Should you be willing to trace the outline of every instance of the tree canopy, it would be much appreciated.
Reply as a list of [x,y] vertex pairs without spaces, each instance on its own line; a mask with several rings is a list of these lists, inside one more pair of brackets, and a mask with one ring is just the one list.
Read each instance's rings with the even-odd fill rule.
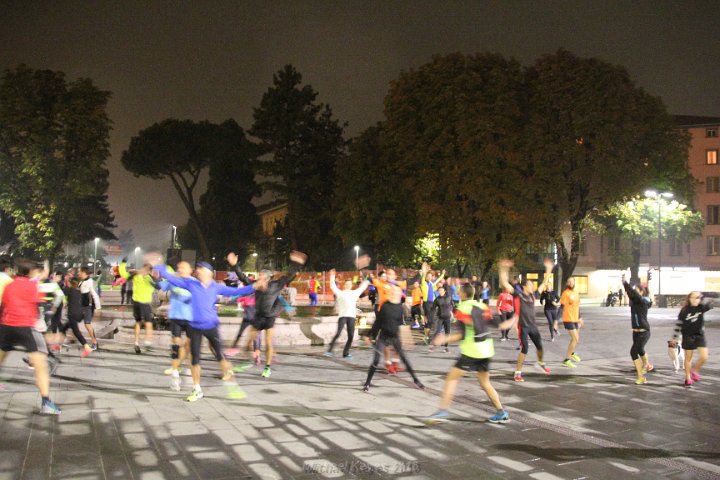
[[661,100],[638,87],[625,69],[594,58],[580,58],[563,49],[554,54],[542,56],[527,72],[529,92],[527,137],[528,141],[526,182],[545,186],[536,204],[540,206],[536,220],[541,222],[556,244],[564,281],[572,274],[578,259],[581,233],[591,215],[641,192],[650,185],[659,182],[672,183],[673,190],[690,195],[692,183],[687,164],[688,136],[677,129]]
[[336,167],[337,163],[346,153],[347,143],[343,137],[344,125],[333,118],[332,111],[328,105],[317,102],[318,93],[309,85],[302,85],[302,76],[293,66],[287,65],[273,76],[273,84],[263,95],[259,107],[254,110],[254,123],[249,133],[260,140],[263,156],[259,165],[259,172],[265,176],[262,187],[267,190],[274,191],[288,202],[288,230],[291,247],[307,251],[311,263],[317,267],[329,260],[334,259],[339,247],[339,239],[332,234],[333,220],[332,208]]
[[219,164],[230,161],[229,157],[237,154],[239,146],[245,140],[243,132],[234,121],[229,120],[221,125],[213,124],[207,121],[195,122],[188,120],[168,119],[140,131],[138,135],[133,137],[127,150],[122,155],[122,165],[136,176],[145,176],[156,179],[170,179],[189,215],[191,225],[198,241],[201,256],[206,259],[210,259],[211,255],[206,233],[199,215],[196,189],[202,171],[214,163]]
[[109,135],[111,123],[105,110],[111,93],[97,88],[90,79],[83,78],[70,82],[66,81],[64,73],[50,70],[34,70],[22,65],[15,69],[5,71],[0,86],[0,177],[4,179],[0,184],[0,208],[11,217],[15,227],[15,234],[20,246],[52,260],[66,242],[81,243],[96,237],[114,239],[111,229],[115,227],[107,202],[108,174],[105,163],[109,155]]

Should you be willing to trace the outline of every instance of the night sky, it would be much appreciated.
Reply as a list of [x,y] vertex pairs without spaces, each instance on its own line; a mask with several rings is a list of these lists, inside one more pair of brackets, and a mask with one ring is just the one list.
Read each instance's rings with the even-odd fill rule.
[[595,56],[627,67],[632,77],[645,89],[662,97],[671,113],[720,116],[720,2],[714,1],[468,1],[376,2],[364,1],[152,2],[0,1],[0,68],[12,68],[23,62],[33,68],[65,71],[70,79],[89,77],[101,88],[113,92],[108,112],[115,125],[111,136],[110,181],[110,204],[120,228],[132,228],[140,246],[168,246],[171,224],[184,224],[187,216],[170,182],[133,178],[120,164],[121,153],[139,130],[168,117],[219,122],[232,116],[246,129],[251,125],[252,111],[272,81],[272,74],[291,62],[332,108],[337,119],[350,122],[346,133],[351,137],[382,118],[382,103],[390,82],[403,69],[419,66],[436,53],[493,51],[511,56],[528,66],[539,56],[562,47],[582,56]]

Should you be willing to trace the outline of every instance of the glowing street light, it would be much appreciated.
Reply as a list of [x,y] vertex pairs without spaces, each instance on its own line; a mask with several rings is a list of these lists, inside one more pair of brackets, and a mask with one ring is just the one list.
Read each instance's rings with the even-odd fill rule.
[[141,250],[141,249],[138,245],[135,249],[134,254],[135,252],[135,268],[139,268],[139,254]]
[[356,255],[356,268],[358,269],[358,273],[360,271],[359,264],[359,251],[360,247],[357,245],[355,245],[354,248]]
[[644,195],[648,198],[652,198],[656,199],[658,206],[658,270],[657,268],[658,276],[658,288],[657,295],[659,299],[661,295],[661,269],[662,255],[661,232],[662,232],[661,225],[662,220],[661,216],[662,198],[669,199],[675,196],[670,192],[657,192],[653,190],[647,190]]

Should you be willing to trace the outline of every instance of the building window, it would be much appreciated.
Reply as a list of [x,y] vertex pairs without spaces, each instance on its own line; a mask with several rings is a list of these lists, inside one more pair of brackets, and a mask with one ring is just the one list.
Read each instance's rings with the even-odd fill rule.
[[711,256],[715,256],[720,255],[720,236],[707,236],[707,255]]
[[620,250],[620,237],[616,235],[612,235],[607,238],[608,242],[608,246],[607,253],[611,256],[619,254]]
[[717,138],[718,136],[718,129],[716,128],[707,128],[706,131],[706,137],[709,138]]
[[580,294],[587,294],[588,292],[588,276],[574,276],[575,282],[575,291],[576,291]]
[[719,193],[720,191],[720,177],[714,176],[716,177],[707,177],[706,180],[707,193]]
[[707,150],[706,153],[706,164],[709,165],[717,165],[718,161],[718,151],[719,150],[716,149],[712,150]]
[[651,254],[651,242],[649,241],[644,241],[640,243],[640,248],[639,248],[641,257],[642,256],[650,256]]
[[711,225],[715,225],[720,224],[720,205],[708,205],[707,207],[706,224]]
[[683,248],[684,244],[678,240],[675,236],[671,236],[668,241],[669,247],[669,256],[679,256],[683,255]]
[[586,250],[587,241],[585,233],[581,233],[579,237],[579,255],[581,256],[585,256],[587,255]]

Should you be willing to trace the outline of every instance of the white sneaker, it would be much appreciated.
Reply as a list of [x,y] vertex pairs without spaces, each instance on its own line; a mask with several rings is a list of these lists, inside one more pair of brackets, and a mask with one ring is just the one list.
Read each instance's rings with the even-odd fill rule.
[[170,389],[174,391],[180,391],[181,389],[181,380],[178,372],[176,370],[172,375],[170,379]]

